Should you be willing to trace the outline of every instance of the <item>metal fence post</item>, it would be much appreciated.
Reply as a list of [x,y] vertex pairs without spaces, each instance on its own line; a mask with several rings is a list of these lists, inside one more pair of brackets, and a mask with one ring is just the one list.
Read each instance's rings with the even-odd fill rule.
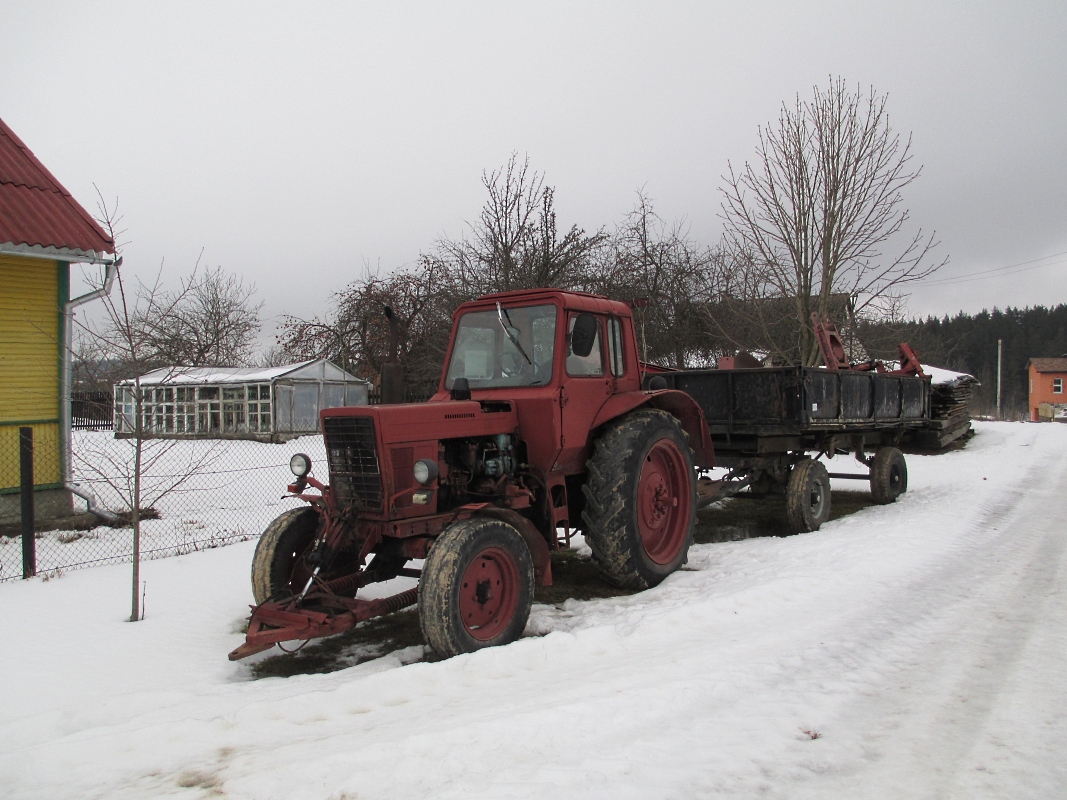
[[19,435],[22,541],[23,569],[23,579],[36,576],[35,512],[33,491],[34,487],[33,431],[32,427],[20,427]]

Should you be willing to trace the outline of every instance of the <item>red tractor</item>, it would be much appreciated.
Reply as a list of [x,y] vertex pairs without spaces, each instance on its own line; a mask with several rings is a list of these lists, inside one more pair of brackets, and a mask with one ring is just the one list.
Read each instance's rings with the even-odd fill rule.
[[[417,603],[425,639],[440,655],[449,656],[516,640],[527,623],[535,586],[552,583],[550,552],[568,546],[572,527],[580,527],[601,571],[617,585],[640,589],[656,585],[687,561],[697,505],[697,470],[714,466],[714,452],[702,409],[688,393],[666,389],[645,390],[631,307],[596,295],[554,290],[531,290],[490,295],[462,305],[455,313],[450,346],[437,393],[426,403],[326,409],[321,416],[329,469],[328,485],[312,477],[310,459],[298,454],[291,463],[296,479],[288,490],[309,505],[284,512],[266,529],[256,550],[251,571],[255,605],[245,643],[229,655],[235,660],[285,641],[299,641],[341,632],[364,620]],[[418,577],[418,587],[381,600],[359,598],[360,588],[399,576]],[[424,558],[420,571],[406,564]]]

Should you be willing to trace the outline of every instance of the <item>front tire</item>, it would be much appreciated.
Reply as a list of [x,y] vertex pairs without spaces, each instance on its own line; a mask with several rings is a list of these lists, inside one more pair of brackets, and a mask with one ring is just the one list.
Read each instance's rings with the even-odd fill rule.
[[313,508],[303,507],[286,511],[273,520],[262,535],[256,548],[252,564],[251,579],[253,594],[257,606],[278,595],[294,595],[302,591],[311,573],[304,562],[304,557],[314,542],[321,516]]
[[829,475],[822,463],[809,458],[804,458],[795,464],[790,474],[786,492],[786,506],[788,519],[791,530],[795,533],[817,531],[821,525],[829,519],[831,510],[831,496]]
[[905,459],[901,451],[894,447],[881,447],[875,453],[870,471],[870,486],[873,499],[877,504],[891,504],[902,494],[907,491],[907,468]]
[[692,543],[696,504],[696,484],[693,457],[686,435],[677,419],[664,411],[647,409],[635,412],[617,422],[597,439],[593,456],[588,461],[588,478],[583,489],[587,501],[583,514],[585,538],[592,551],[594,560],[609,581],[621,587],[641,590],[657,585],[686,562],[689,547]]
[[534,568],[530,551],[517,530],[503,521],[485,517],[475,517],[452,524],[433,544],[422,569],[418,603],[421,627],[427,643],[441,656],[448,657],[488,647],[510,643],[520,637],[528,620],[534,592]]

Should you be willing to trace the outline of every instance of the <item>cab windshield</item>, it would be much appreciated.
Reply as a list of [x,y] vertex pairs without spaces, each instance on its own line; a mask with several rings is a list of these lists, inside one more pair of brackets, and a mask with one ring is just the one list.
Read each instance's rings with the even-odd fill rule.
[[557,312],[555,304],[523,307],[499,307],[490,311],[469,312],[460,318],[445,382],[445,389],[451,389],[456,378],[467,378],[471,389],[543,385],[551,381]]

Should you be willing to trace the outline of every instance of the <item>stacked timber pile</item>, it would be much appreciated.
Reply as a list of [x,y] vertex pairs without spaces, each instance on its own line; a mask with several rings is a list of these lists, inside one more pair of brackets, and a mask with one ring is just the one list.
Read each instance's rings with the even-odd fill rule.
[[980,384],[972,375],[924,366],[924,371],[932,376],[931,389],[931,418],[926,430],[915,433],[914,444],[922,449],[941,450],[949,444],[971,434],[970,404],[975,388]]

